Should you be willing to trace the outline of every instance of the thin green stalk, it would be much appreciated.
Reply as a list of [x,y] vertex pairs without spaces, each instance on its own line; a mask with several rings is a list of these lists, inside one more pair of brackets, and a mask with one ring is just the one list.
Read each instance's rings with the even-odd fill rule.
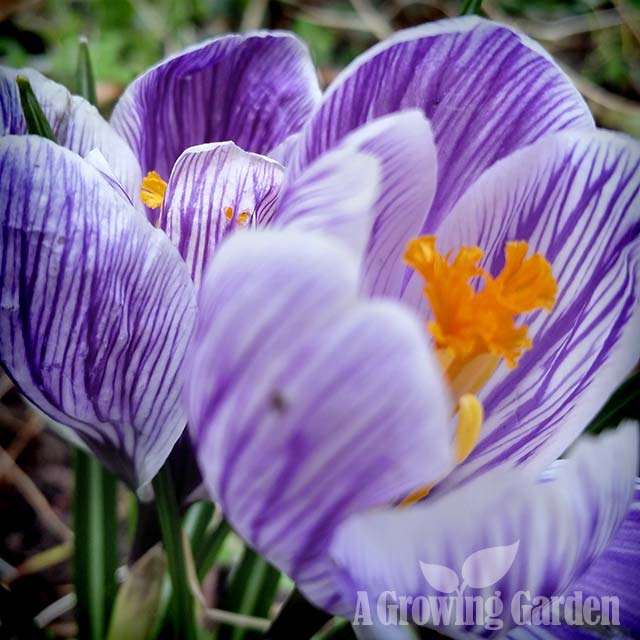
[[21,104],[26,124],[28,134],[38,135],[47,138],[56,143],[55,135],[35,95],[28,79],[22,76],[18,76],[16,80],[18,87]]
[[165,465],[153,480],[153,486],[165,551],[167,555],[169,570],[172,586],[172,605],[174,613],[175,636],[181,640],[197,640],[197,631],[195,623],[194,602],[188,578],[183,542],[183,538],[179,508],[172,481],[169,466]]
[[104,638],[116,591],[116,572],[118,560],[118,526],[116,505],[117,491],[117,480],[91,455],[77,448],[74,453],[74,496],[73,513],[74,535],[74,581],[77,600],[76,615],[80,639],[100,640]]
[[[262,618],[268,617],[280,578],[280,572],[250,548],[246,547],[240,563],[232,578],[229,592],[228,605],[225,609],[244,615]],[[243,640],[247,638],[257,638],[256,634],[244,628],[236,627],[231,628],[227,627],[220,630],[220,639]]]
[[482,4],[482,0],[464,0],[464,2],[459,15],[480,14]]
[[209,525],[213,517],[215,510],[213,503],[209,502],[199,502],[191,506],[184,519],[184,527],[190,538],[192,547],[194,550],[200,547]]
[[210,571],[221,550],[224,543],[231,531],[230,527],[226,520],[221,520],[217,527],[213,531],[205,533],[199,546],[194,544],[194,552],[195,556],[194,561],[198,578],[201,582]]
[[[221,550],[225,541],[231,530],[227,522],[223,518],[211,532],[207,530],[215,510],[212,503],[200,503],[191,508],[184,520],[184,527],[190,538],[194,556],[194,563],[198,581],[201,582],[211,569]],[[166,621],[168,606],[171,599],[172,589],[168,580],[163,590],[161,601],[152,637],[156,637],[160,632]]]
[[87,38],[81,37],[79,43],[78,59],[77,78],[77,89],[78,93],[93,105],[97,104],[95,81],[90,56]]

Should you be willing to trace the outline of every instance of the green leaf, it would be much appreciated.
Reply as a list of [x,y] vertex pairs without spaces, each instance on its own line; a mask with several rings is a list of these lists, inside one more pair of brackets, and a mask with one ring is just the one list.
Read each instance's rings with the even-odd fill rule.
[[163,542],[167,556],[172,588],[172,597],[171,601],[174,613],[174,629],[175,637],[180,640],[197,640],[198,636],[195,622],[194,601],[190,586],[187,568],[179,507],[174,490],[169,467],[166,463],[152,482],[155,495],[155,500],[162,533]]
[[150,636],[159,604],[167,563],[166,557],[160,545],[156,545],[147,551],[132,567],[127,578],[120,588],[116,600],[108,634],[107,640],[147,640]]
[[[274,598],[280,578],[280,572],[249,547],[246,547],[240,563],[232,577],[227,600],[222,608],[244,615],[261,618],[267,618]],[[220,640],[242,640],[259,637],[246,629],[238,627],[223,627],[220,632]]]
[[103,640],[116,591],[116,584],[118,525],[116,505],[117,493],[117,481],[93,456],[77,448],[74,453],[74,492],[73,513],[74,535],[74,558],[73,567],[75,590],[77,599],[76,616],[80,639]]
[[[227,522],[222,518],[217,525],[210,529],[215,513],[215,508],[213,504],[208,502],[199,502],[192,506],[184,518],[184,528],[190,539],[194,555],[194,561],[197,578],[200,582],[207,575],[218,558],[225,542],[231,530]],[[169,605],[172,595],[172,588],[170,583],[167,579],[164,586],[160,604],[154,627],[153,637],[157,636],[165,625]]]
[[460,15],[479,14],[481,13],[482,0],[464,0],[463,5],[460,11]]
[[231,531],[230,527],[226,520],[222,519],[218,525],[211,531],[204,534],[200,543],[196,544],[194,539],[195,566],[199,580],[203,580],[205,576],[209,573],[220,553]]
[[77,83],[77,91],[79,95],[83,97],[93,105],[97,105],[95,82],[87,39],[81,36],[79,43],[78,54]]
[[201,546],[203,539],[212,520],[215,510],[213,503],[201,501],[191,506],[184,519],[184,527],[190,537],[192,548],[195,550]]
[[18,87],[21,104],[25,119],[28,133],[40,136],[56,142],[56,139],[52,129],[35,95],[28,79],[22,76],[18,76],[16,80]]

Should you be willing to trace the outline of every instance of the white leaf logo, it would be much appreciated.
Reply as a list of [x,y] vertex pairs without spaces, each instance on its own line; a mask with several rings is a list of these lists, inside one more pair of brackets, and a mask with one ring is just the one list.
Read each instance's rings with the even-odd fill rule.
[[448,567],[436,564],[430,564],[420,561],[420,566],[423,574],[428,583],[434,588],[443,593],[451,593],[456,590],[459,584],[459,580],[457,574]]
[[499,581],[510,569],[514,561],[519,545],[519,540],[510,545],[485,548],[473,553],[467,558],[463,564],[461,572],[465,584],[474,588],[484,588],[492,585]]

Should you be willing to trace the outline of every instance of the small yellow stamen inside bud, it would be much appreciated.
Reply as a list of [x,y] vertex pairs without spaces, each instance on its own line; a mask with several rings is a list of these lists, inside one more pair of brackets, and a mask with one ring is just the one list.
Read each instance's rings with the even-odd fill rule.
[[[244,211],[239,214],[237,218],[237,224],[243,225],[247,223],[251,215],[250,211]],[[234,210],[231,206],[224,209],[224,214],[227,219],[230,220],[234,217]]]
[[478,440],[483,420],[483,409],[482,404],[476,396],[471,394],[465,394],[459,400],[459,407],[456,433],[455,437],[456,459],[458,463],[463,462],[470,454]]
[[163,201],[167,186],[167,183],[162,179],[158,173],[154,171],[150,171],[143,180],[140,195],[142,202],[151,209],[155,209],[161,206]]

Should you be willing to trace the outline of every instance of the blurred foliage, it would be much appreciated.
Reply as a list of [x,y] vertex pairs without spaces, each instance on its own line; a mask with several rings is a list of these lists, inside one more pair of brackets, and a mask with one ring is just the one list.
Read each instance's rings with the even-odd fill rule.
[[[259,28],[291,29],[308,43],[325,84],[354,57],[393,30],[457,14],[462,4],[461,0],[156,0],[0,0],[0,61],[15,67],[31,66],[69,86],[73,83],[79,34],[89,37],[99,91],[98,98],[102,105],[112,103],[126,84],[142,71],[167,55],[193,43],[225,32]],[[511,23],[538,40],[585,84],[578,87],[589,98],[595,113],[605,126],[626,129],[640,136],[640,0],[484,0],[483,11],[488,17]]]

